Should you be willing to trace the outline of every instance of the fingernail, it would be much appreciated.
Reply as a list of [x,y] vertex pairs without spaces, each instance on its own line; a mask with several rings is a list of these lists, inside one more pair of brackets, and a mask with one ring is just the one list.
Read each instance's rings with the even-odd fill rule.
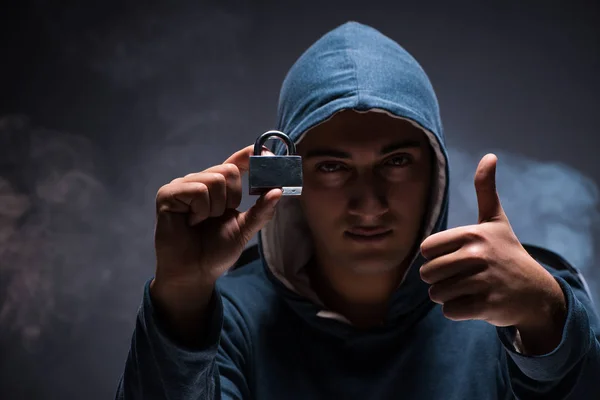
[[261,156],[272,156],[274,155],[268,147],[264,146],[262,146]]

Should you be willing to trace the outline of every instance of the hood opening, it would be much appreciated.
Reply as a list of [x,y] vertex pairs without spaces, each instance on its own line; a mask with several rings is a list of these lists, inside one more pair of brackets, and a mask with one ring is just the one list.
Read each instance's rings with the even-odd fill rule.
[[[313,249],[310,231],[304,219],[303,213],[298,198],[285,196],[280,200],[274,218],[260,231],[261,238],[263,261],[265,265],[276,278],[288,289],[324,308],[324,306],[311,286],[305,267],[313,255]],[[435,135],[413,120],[396,115],[379,107],[366,110],[351,109],[358,113],[375,112],[382,112],[394,118],[399,118],[408,121],[421,130],[427,137],[434,155],[433,162],[433,177],[427,217],[424,223],[422,240],[435,231],[443,206],[447,183],[446,168],[446,159],[439,142]],[[346,318],[336,313],[324,309],[317,315],[327,318],[333,318],[345,322],[349,322]],[[410,266],[404,276],[400,285],[404,282],[409,270],[413,268],[418,256],[418,250],[412,256]],[[344,109],[340,109],[314,126],[322,124]],[[310,129],[301,134],[295,142],[299,144]]]

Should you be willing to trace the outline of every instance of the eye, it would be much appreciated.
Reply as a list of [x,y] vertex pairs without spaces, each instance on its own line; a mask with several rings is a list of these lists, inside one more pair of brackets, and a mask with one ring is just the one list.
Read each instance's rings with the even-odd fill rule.
[[411,154],[402,153],[404,154],[399,154],[395,155],[386,161],[385,164],[386,166],[397,167],[403,167],[413,162],[413,158]]
[[332,173],[339,172],[345,170],[345,166],[344,165],[340,163],[330,162],[323,162],[325,163],[318,164],[316,168],[318,172],[327,173]]

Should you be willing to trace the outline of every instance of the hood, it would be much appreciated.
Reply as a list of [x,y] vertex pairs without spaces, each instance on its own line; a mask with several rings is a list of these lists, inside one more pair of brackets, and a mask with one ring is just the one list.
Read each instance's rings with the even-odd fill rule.
[[[415,59],[397,43],[373,28],[356,22],[348,22],[325,34],[302,54],[290,69],[283,82],[279,99],[277,129],[284,132],[296,143],[300,143],[307,131],[329,119],[337,112],[348,109],[358,112],[384,112],[394,118],[406,119],[421,129],[428,138],[436,160],[434,164],[434,184],[423,238],[435,232],[446,229],[448,200],[448,162],[438,104],[433,88],[425,72]],[[267,274],[284,297],[305,317],[340,321],[350,324],[344,317],[325,309],[311,287],[304,268],[312,255],[311,239],[297,197],[286,197],[280,200],[274,217],[260,232],[258,238],[260,255]],[[412,312],[428,301],[427,286],[420,280],[418,270],[423,261],[418,251],[400,286],[393,297],[388,320],[397,319]],[[284,144],[278,141],[272,151],[279,155],[287,153]]]

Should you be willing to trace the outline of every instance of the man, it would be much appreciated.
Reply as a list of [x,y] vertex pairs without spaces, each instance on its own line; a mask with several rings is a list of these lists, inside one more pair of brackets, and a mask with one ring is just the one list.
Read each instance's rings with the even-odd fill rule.
[[[533,259],[515,236],[495,189],[496,156],[486,154],[474,173],[479,209],[478,224],[447,230],[449,167],[436,96],[424,71],[404,49],[375,29],[356,23],[346,23],[322,37],[299,58],[284,80],[280,98],[278,129],[290,135],[303,159],[304,188],[301,197],[282,197],[279,189],[270,190],[245,213],[236,211],[241,199],[241,174],[247,170],[252,147],[238,151],[221,165],[177,179],[158,190],[155,245],[157,261],[156,276],[146,287],[124,373],[118,389],[117,399],[499,399],[516,398],[585,399],[598,397],[600,370],[600,324],[579,275],[571,269],[557,269]],[[257,232],[261,258],[223,275],[235,263],[249,239]],[[278,144],[273,152],[283,155],[285,148]]]

